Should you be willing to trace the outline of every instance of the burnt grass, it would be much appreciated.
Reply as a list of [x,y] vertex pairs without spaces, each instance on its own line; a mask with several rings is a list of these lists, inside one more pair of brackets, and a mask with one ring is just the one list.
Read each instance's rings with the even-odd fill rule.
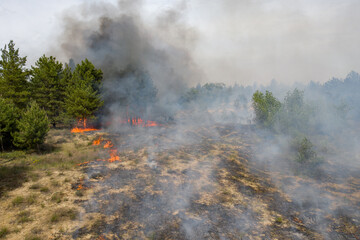
[[[332,187],[333,181],[326,182],[306,176],[298,176],[282,172],[274,174],[268,170],[264,164],[255,160],[253,147],[259,138],[252,126],[224,126],[218,125],[211,128],[200,128],[188,132],[186,136],[196,138],[197,142],[175,144],[171,135],[166,134],[167,129],[146,134],[147,141],[136,141],[136,144],[126,143],[126,139],[141,139],[145,133],[133,131],[112,136],[113,142],[124,143],[120,148],[121,162],[114,164],[91,164],[84,166],[83,171],[89,176],[82,185],[93,188],[93,198],[82,203],[86,215],[91,216],[100,215],[95,222],[85,217],[82,226],[72,233],[73,239],[90,237],[102,239],[360,239],[360,206],[354,197],[359,188],[356,182],[348,181],[346,190]],[[298,198],[298,194],[303,188],[318,189],[317,196]],[[284,190],[284,184],[289,190]]]

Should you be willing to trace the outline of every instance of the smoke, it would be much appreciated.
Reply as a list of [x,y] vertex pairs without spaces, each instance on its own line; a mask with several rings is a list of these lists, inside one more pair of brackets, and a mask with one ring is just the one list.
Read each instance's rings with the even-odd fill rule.
[[[309,134],[317,152],[324,161],[316,165],[297,164],[292,135],[255,129],[251,104],[252,92],[269,88],[281,101],[290,87],[275,81],[264,87],[225,86],[221,84],[204,84],[191,89],[187,88],[203,81],[248,83],[255,79],[260,82],[267,82],[273,77],[305,82],[314,76],[332,75],[328,70],[336,63],[334,56],[340,53],[342,66],[336,69],[337,74],[352,65],[354,57],[348,47],[340,48],[338,40],[349,40],[333,36],[341,32],[339,25],[335,24],[319,32],[323,25],[333,23],[335,14],[331,4],[315,4],[313,9],[297,0],[292,7],[281,1],[216,1],[209,3],[180,1],[173,7],[159,12],[151,21],[143,16],[146,4],[140,1],[120,1],[116,4],[102,3],[85,3],[76,9],[80,16],[70,12],[64,19],[64,31],[60,39],[62,53],[78,62],[86,57],[105,73],[102,94],[105,104],[104,114],[111,123],[106,130],[119,135],[118,149],[128,161],[116,169],[101,169],[109,174],[97,196],[98,201],[90,202],[87,211],[119,214],[102,232],[127,233],[116,228],[124,225],[124,218],[139,224],[132,237],[142,231],[148,237],[154,232],[168,233],[173,239],[198,239],[215,236],[220,239],[232,239],[231,232],[249,237],[262,233],[273,237],[273,211],[286,217],[291,234],[279,236],[284,238],[298,236],[299,224],[294,216],[300,217],[301,224],[316,237],[317,233],[326,238],[338,237],[337,233],[328,233],[329,216],[341,216],[342,211],[355,219],[359,219],[359,212],[354,210],[354,185],[348,174],[356,175],[359,155],[357,131],[352,132],[359,115],[357,94],[348,90],[357,88],[355,84],[347,88],[336,98],[338,91],[322,86],[304,85],[306,102],[314,108],[310,120],[313,132],[297,129],[301,134]],[[158,129],[135,129],[125,127],[115,120],[128,116],[139,116],[164,122],[166,127]],[[350,120],[338,117],[341,98],[354,108],[349,112]],[[352,190],[350,198],[343,205],[341,191],[335,191],[340,185]],[[341,6],[339,16],[358,4],[350,1]],[[195,28],[186,21],[197,16],[201,26]],[[323,7],[330,16],[316,16]],[[329,60],[322,62],[330,49]],[[157,230],[160,225],[171,228]],[[265,186],[279,190],[268,191]],[[264,200],[253,200],[260,195]],[[350,36],[357,39],[357,33]],[[112,193],[115,188],[121,192]],[[167,238],[160,234],[159,239]],[[327,36],[331,37],[323,44]]]
[[[147,23],[142,17],[140,13],[143,5],[142,1],[119,1],[117,6],[103,3],[89,3],[80,6],[81,16],[79,17],[71,12],[64,19],[64,31],[60,39],[62,50],[67,57],[74,59],[77,63],[86,57],[104,72],[103,97],[107,110],[112,115],[118,114],[125,106],[131,108],[134,104],[142,110],[135,115],[147,115],[147,111],[157,111],[148,109],[150,103],[157,102],[160,109],[164,108],[169,112],[189,83],[199,80],[201,76],[190,54],[191,50],[196,43],[196,34],[194,30],[184,26],[181,22],[182,15],[181,11],[171,9],[157,16],[156,24]],[[129,96],[137,94],[138,101],[142,98],[142,102],[133,103]]]

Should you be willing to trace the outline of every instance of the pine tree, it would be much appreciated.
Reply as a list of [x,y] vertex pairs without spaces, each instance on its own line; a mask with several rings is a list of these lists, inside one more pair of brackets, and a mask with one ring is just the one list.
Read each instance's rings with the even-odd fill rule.
[[35,64],[32,68],[31,89],[32,94],[32,98],[37,102],[39,106],[45,110],[50,121],[55,128],[57,122],[59,122],[61,115],[63,111],[63,105],[65,98],[65,89],[66,84],[63,78],[63,66],[61,62],[56,61],[55,57],[46,57],[44,54]]
[[101,86],[102,76],[102,72],[100,69],[96,69],[92,63],[86,59],[80,63],[82,64],[77,64],[75,69],[72,73],[68,71],[67,75],[71,75],[71,79],[66,91],[65,107],[68,115],[73,118],[78,118],[85,119],[94,116],[95,111],[104,104],[100,97],[99,91]]
[[82,64],[77,64],[75,69],[73,72],[74,77],[75,75],[76,80],[82,80],[86,82],[92,86],[93,90],[98,91],[100,91],[101,82],[103,78],[103,74],[101,70],[100,69],[96,69],[94,65],[87,59],[85,59],[85,60],[80,63]]
[[25,108],[27,103],[29,99],[29,91],[28,86],[29,84],[27,80],[30,72],[25,69],[26,57],[19,57],[19,49],[15,49],[15,43],[11,40],[7,46],[5,45],[4,49],[1,49],[0,72],[0,91],[1,97],[12,100],[17,107],[21,108]]
[[12,141],[12,137],[11,134],[15,131],[16,127],[16,121],[18,117],[18,110],[15,106],[11,101],[6,99],[0,98],[0,138],[1,150],[4,151],[4,145],[10,145]]
[[39,145],[43,143],[45,139],[45,137],[49,130],[49,125],[50,123],[46,114],[45,110],[41,109],[35,101],[32,101],[25,112],[23,114],[21,118],[17,123],[18,131],[13,134],[14,138],[14,145],[18,147],[25,148],[35,148],[35,146],[39,152]]
[[100,95],[94,90],[90,84],[85,81],[78,80],[74,81],[72,85],[69,85],[66,94],[67,97],[65,101],[66,110],[68,115],[74,118],[85,119],[93,116],[94,112],[103,104],[102,100],[100,99]]

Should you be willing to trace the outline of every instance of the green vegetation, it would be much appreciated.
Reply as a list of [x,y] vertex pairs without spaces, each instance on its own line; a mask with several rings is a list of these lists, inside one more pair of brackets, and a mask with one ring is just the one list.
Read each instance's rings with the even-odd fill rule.
[[277,217],[276,216],[275,221],[276,223],[280,224],[284,221],[283,220],[281,216]]
[[63,66],[61,62],[56,61],[55,57],[47,57],[44,55],[38,59],[38,60],[32,68],[31,88],[32,96],[36,101],[40,107],[45,110],[48,117],[54,128],[58,122],[62,120],[61,117],[63,116],[64,108],[65,94],[65,90],[69,80],[66,74],[63,74]]
[[41,187],[40,190],[40,192],[46,193],[50,192],[50,189],[47,187]]
[[283,103],[281,103],[268,91],[264,94],[258,91],[253,94],[253,105],[256,116],[256,120],[257,124],[274,132],[274,133],[286,135],[294,139],[292,144],[292,148],[296,162],[303,164],[320,162],[313,145],[306,135],[310,134],[315,128],[311,121],[311,116],[314,112],[311,106],[304,101],[304,92],[295,89],[291,92],[288,92],[284,99]]
[[1,97],[13,101],[16,106],[21,109],[26,108],[30,95],[28,78],[30,73],[30,71],[25,68],[26,61],[26,57],[20,57],[19,53],[19,49],[15,49],[15,43],[11,40],[8,45],[1,49],[0,72],[0,89]]
[[101,70],[96,69],[92,63],[86,59],[86,60],[77,65],[72,75],[70,82],[72,84],[68,84],[66,91],[65,105],[68,115],[74,118],[80,118],[85,119],[93,116],[95,111],[101,107],[103,103],[100,98],[99,91],[102,78],[102,74]]
[[26,112],[23,114],[21,119],[17,123],[19,131],[14,133],[14,144],[17,146],[27,148],[32,148],[37,147],[38,151],[40,150],[39,146],[45,141],[45,137],[49,130],[49,121],[46,114],[44,110],[40,109],[36,102],[31,102]]
[[7,227],[4,227],[0,228],[0,238],[2,238],[6,237],[6,234],[7,236],[10,232],[10,231]]
[[24,197],[20,196],[15,197],[12,201],[12,205],[14,206],[17,206],[25,202],[25,201]]
[[256,121],[260,126],[268,128],[273,129],[275,123],[276,117],[275,119],[276,115],[277,114],[281,107],[281,105],[280,101],[275,98],[272,93],[268,91],[264,94],[260,91],[256,91],[253,95],[252,102],[253,100],[253,106],[255,113],[256,117],[255,119]]
[[68,64],[63,65],[52,56],[41,56],[31,68],[31,70],[25,68],[26,61],[26,57],[20,57],[19,50],[15,48],[15,43],[11,41],[1,50],[0,71],[0,144],[2,151],[11,150],[15,148],[26,149],[35,149],[40,150],[40,145],[42,145],[50,124],[55,128],[58,124],[67,124],[72,122],[76,118],[93,118],[96,111],[102,106],[103,102],[100,98],[100,92],[103,75],[101,69],[96,69],[92,63],[87,59],[76,65],[73,72]]
[[16,121],[18,117],[18,110],[15,106],[11,100],[2,98],[0,96],[0,138],[1,150],[4,151],[4,144],[7,145],[11,145],[13,140],[12,137],[11,133],[15,132],[16,128]]
[[309,105],[304,102],[304,92],[294,88],[293,92],[288,92],[278,112],[277,117],[276,127],[279,132],[287,134],[291,134],[295,135],[300,133],[304,133],[304,134],[308,133],[311,127],[310,121],[310,117],[313,111]]
[[315,163],[320,161],[320,159],[314,149],[314,147],[310,140],[307,140],[309,139],[305,137],[301,139],[296,139],[293,144],[295,149],[297,153],[296,157],[296,161],[299,163]]

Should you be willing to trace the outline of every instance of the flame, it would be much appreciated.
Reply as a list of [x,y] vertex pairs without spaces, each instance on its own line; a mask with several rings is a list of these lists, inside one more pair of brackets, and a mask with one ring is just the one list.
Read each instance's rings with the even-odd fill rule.
[[[109,149],[109,152],[110,158],[106,159],[97,159],[96,162],[108,162],[111,163],[116,161],[120,161],[120,157],[118,156],[118,152],[117,148],[114,148],[114,145],[111,140],[106,140],[106,142],[104,146],[102,147],[105,149]],[[101,142],[105,140],[100,136],[98,139],[93,141],[93,145],[100,145]],[[76,165],[79,166],[86,165],[91,163],[91,161],[86,161],[87,162],[80,163]],[[93,162],[95,162],[96,161],[92,161]]]
[[[78,118],[78,122],[76,126],[76,128],[75,126],[72,130],[71,128],[71,133],[81,133],[91,131],[96,131],[100,129],[92,128],[93,127],[88,128],[87,125],[87,119],[85,118],[80,118],[79,120]],[[83,127],[78,127],[78,126],[82,126]]]
[[116,149],[111,149],[109,150],[110,158],[109,157],[108,162],[113,163],[111,162],[120,161],[120,158],[117,154],[117,149],[115,148]]
[[111,141],[107,141],[105,145],[104,144],[104,148],[109,148],[113,147],[113,145]]
[[84,187],[83,185],[84,183],[84,179],[80,179],[80,182],[77,188],[77,190],[80,190],[85,189],[83,190],[90,189],[88,187]]
[[129,118],[127,122],[134,126],[150,127],[157,126],[161,126],[161,125],[154,121],[146,120],[146,121],[142,119],[140,117],[138,118]]
[[100,145],[102,139],[101,136],[96,140],[94,140],[92,145]]

